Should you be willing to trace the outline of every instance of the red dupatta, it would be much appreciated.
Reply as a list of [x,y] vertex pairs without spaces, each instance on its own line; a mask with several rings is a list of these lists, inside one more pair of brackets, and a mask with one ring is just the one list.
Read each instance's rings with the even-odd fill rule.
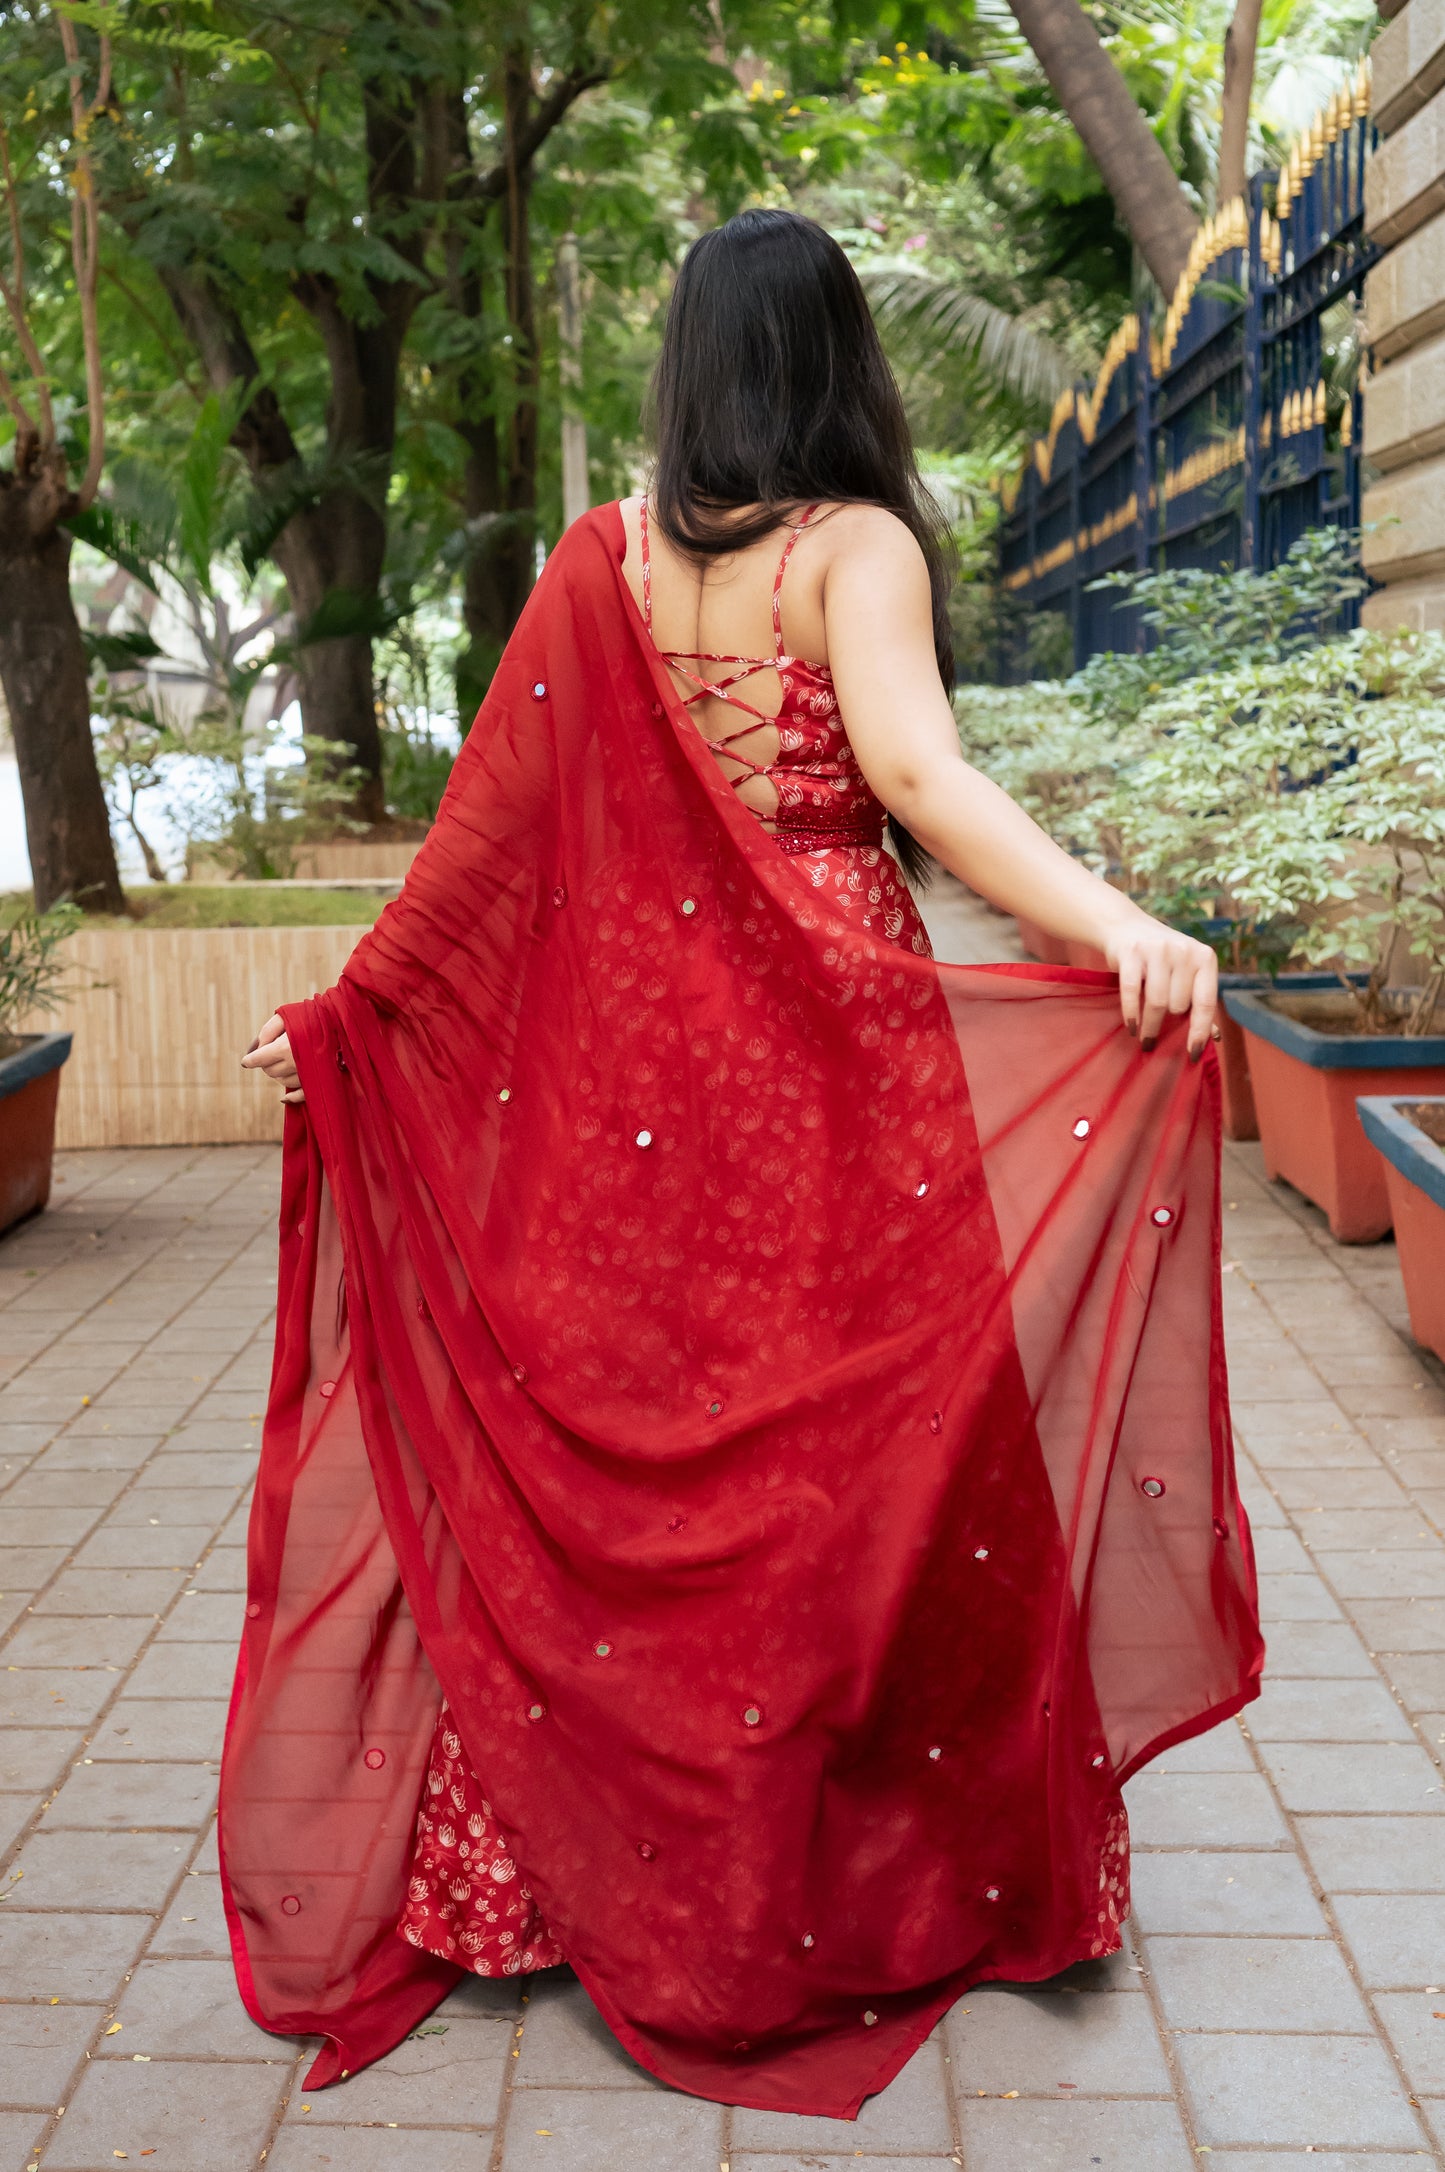
[[1256,1695],[1261,1656],[1249,1539],[1232,1472],[1220,1315],[1217,1064],[1187,1065],[1180,1021],[1147,1056],[1121,1028],[1112,978],[1063,968],[936,966],[850,925],[736,801],[651,648],[622,575],[622,521],[608,506],[569,529],[525,610],[410,879],[329,992],[284,1012],[307,1099],[287,1120],[276,1364],[251,1530],[250,1599],[222,1775],[221,1860],[240,1987],[258,2023],[327,2038],[306,2086],[353,2072],[397,2043],[460,1974],[397,1936],[427,1751],[443,1695],[549,1926],[624,2046],[665,2080],[730,2102],[851,2117],[970,1983],[1043,1977],[1098,1948],[1100,1855],[1128,1772]]

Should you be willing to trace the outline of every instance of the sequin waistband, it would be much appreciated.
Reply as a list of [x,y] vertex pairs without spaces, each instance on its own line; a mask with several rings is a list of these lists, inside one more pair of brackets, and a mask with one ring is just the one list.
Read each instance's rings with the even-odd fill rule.
[[863,818],[851,824],[835,821],[812,824],[796,821],[796,810],[787,810],[788,820],[781,810],[776,818],[773,836],[780,850],[791,855],[826,849],[855,848],[881,848],[883,844],[883,818]]

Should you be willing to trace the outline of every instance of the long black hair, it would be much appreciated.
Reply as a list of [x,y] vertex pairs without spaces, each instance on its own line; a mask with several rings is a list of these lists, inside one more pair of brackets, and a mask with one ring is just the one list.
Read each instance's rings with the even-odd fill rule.
[[[955,665],[947,603],[952,567],[948,527],[919,478],[903,404],[856,273],[841,247],[813,220],[785,210],[753,208],[700,237],[687,252],[673,292],[651,391],[657,454],[652,494],[661,531],[679,552],[704,560],[745,548],[813,501],[876,504],[897,515],[917,538],[927,562],[932,593],[935,650],[943,686],[951,692]],[[906,873],[926,881],[929,861],[914,838],[890,815],[890,835]]]

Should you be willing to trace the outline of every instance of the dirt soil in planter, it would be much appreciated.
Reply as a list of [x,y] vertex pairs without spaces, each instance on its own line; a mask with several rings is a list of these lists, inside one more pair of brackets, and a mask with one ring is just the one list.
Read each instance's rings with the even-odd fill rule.
[[1436,1145],[1445,1150],[1445,1104],[1438,1102],[1428,1102],[1402,1108],[1401,1112]]
[[[1383,1025],[1371,1026],[1346,991],[1320,990],[1306,993],[1267,992],[1262,999],[1271,1010],[1320,1033],[1364,1039],[1404,1035],[1404,1021],[1387,1017]],[[1433,1034],[1445,1033],[1445,1006],[1437,1004]]]

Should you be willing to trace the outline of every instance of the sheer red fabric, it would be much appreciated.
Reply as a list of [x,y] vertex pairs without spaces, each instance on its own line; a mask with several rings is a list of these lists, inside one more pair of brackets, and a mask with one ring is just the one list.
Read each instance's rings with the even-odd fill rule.
[[622,575],[623,525],[614,506],[574,524],[537,585],[410,879],[330,992],[284,1012],[308,1100],[287,1126],[276,1365],[251,1530],[249,1607],[222,1773],[221,1858],[240,1986],[259,2023],[327,2038],[306,2086],[332,2081],[387,2051],[458,1980],[459,1966],[397,1935],[442,1699],[537,1913],[628,2051],[677,2086],[741,2104],[851,2117],[970,1983],[1043,1978],[1095,1949],[1123,1883],[1122,1778],[1255,1695],[1261,1655],[1248,1533],[1233,1480],[1220,1320],[1217,1065],[1187,1065],[1177,1023],[1149,1055],[1122,1031],[1110,977],[1058,967],[942,967],[873,929],[741,808],[652,649]]

